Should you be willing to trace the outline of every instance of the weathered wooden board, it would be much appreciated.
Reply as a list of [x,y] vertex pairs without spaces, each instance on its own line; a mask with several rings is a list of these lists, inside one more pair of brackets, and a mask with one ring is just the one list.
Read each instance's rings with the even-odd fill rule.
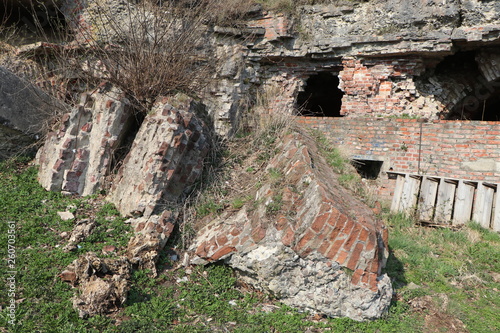
[[431,222],[434,216],[434,212],[436,205],[437,194],[440,180],[439,178],[429,177],[423,177],[420,193],[418,207],[418,216],[421,221]]
[[460,180],[458,183],[457,192],[456,190],[455,206],[452,223],[455,225],[467,223],[471,218],[474,195],[476,184],[471,182]]
[[400,207],[400,211],[410,216],[415,210],[417,206],[417,201],[420,189],[421,177],[412,175],[406,175],[405,179],[405,183],[403,187],[403,192],[401,198]]
[[447,179],[443,179],[440,184],[438,191],[436,205],[434,221],[436,223],[448,224],[452,219],[452,215],[454,203],[454,199],[457,186],[457,182],[452,180]]
[[478,223],[485,228],[490,228],[491,216],[492,212],[493,200],[496,186],[482,182],[478,182],[473,207],[472,220]]
[[400,211],[400,204],[404,186],[405,182],[405,178],[406,178],[404,174],[398,174],[397,177],[393,198],[391,205],[391,211],[392,213],[396,213]]

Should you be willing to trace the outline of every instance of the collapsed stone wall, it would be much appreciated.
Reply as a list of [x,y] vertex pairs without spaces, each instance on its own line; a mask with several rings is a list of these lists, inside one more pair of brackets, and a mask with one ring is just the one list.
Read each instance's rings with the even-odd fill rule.
[[89,195],[110,190],[108,199],[116,204],[121,214],[147,217],[158,213],[156,207],[170,201],[176,202],[201,173],[204,158],[208,152],[210,145],[204,123],[196,117],[203,110],[203,105],[184,95],[176,95],[169,98],[162,98],[146,116],[137,112],[124,93],[108,84],[103,84],[100,88],[88,94],[84,94],[80,105],[64,116],[57,131],[49,133],[44,145],[37,154],[37,162],[40,166],[38,175],[39,181],[48,191],[63,191],[74,194]]
[[[204,263],[222,260],[237,270],[243,280],[262,290],[269,291],[284,303],[297,308],[334,317],[346,316],[356,320],[364,320],[377,318],[387,311],[392,295],[390,279],[381,272],[387,258],[387,231],[371,210],[338,184],[337,177],[318,154],[311,139],[299,133],[287,135],[275,150],[280,151],[264,168],[281,174],[278,184],[267,183],[256,192],[255,198],[238,210],[226,210],[218,217],[212,217],[211,221],[199,231],[191,249],[194,253],[193,263]],[[281,206],[273,215],[268,208],[273,205]]]
[[[459,0],[441,1],[374,1],[368,3],[346,1],[335,5],[302,7],[300,20],[285,15],[265,12],[242,28],[214,28],[213,42],[225,60],[213,85],[203,92],[219,133],[232,133],[247,109],[256,105],[265,113],[297,113],[297,98],[307,87],[309,78],[322,71],[338,78],[338,88],[343,92],[340,118],[330,118],[331,122],[341,121],[338,134],[335,126],[323,129],[332,136],[353,138],[348,147],[361,148],[359,140],[366,140],[366,156],[380,151],[396,155],[393,168],[414,168],[424,152],[434,154],[433,144],[441,137],[429,137],[428,151],[416,143],[416,129],[430,129],[428,124],[402,121],[400,128],[369,126],[371,133],[367,134],[365,115],[399,116],[403,113],[433,119],[445,116],[471,94],[483,102],[484,87],[493,95],[498,74],[495,63],[498,52],[494,47],[500,41],[499,4],[493,1]],[[361,320],[377,318],[387,310],[392,294],[389,278],[381,273],[386,253],[387,234],[368,209],[339,187],[332,172],[320,167],[321,163],[301,142],[301,138],[291,136],[284,141],[281,154],[270,163],[270,168],[285,170],[285,178],[292,186],[282,188],[284,208],[292,214],[268,218],[265,207],[273,202],[276,190],[269,186],[258,191],[259,209],[245,207],[237,212],[228,212],[215,219],[199,232],[193,248],[197,262],[203,263],[223,260],[239,270],[247,281],[280,297],[284,302],[302,309]],[[193,180],[199,173],[207,146],[201,123],[191,117],[191,105],[178,100],[185,112],[177,110],[171,101],[152,111],[141,126],[111,188],[110,198],[123,214],[144,216],[134,222],[135,231],[158,232],[145,241],[150,243],[142,267],[154,267],[154,258],[174,226],[163,214],[164,201],[175,200]],[[102,152],[96,159],[100,170],[112,169],[123,131],[119,127],[115,135],[109,121],[97,130],[98,114],[121,119],[112,107],[124,101],[117,95],[110,103],[105,99],[86,110],[84,105],[65,119],[66,123],[60,133],[53,135],[39,157],[41,181],[47,188],[62,189],[81,194],[93,191],[110,173],[88,172],[91,151]],[[441,62],[459,51],[474,52],[474,77],[458,68],[439,66]],[[466,166],[474,172],[482,173],[482,161]],[[143,248],[140,242],[131,244],[132,258]],[[449,166],[445,154],[435,173]],[[122,127],[132,118],[130,112],[124,112],[125,119],[118,122]],[[80,147],[91,141],[101,148]],[[79,8],[75,7],[78,19],[86,19]],[[448,152],[451,147],[443,146],[435,154]],[[388,135],[378,140],[380,128]],[[406,136],[412,139],[399,144],[399,139]],[[473,147],[464,142],[464,151]],[[474,51],[486,44],[487,50]],[[111,149],[102,154],[103,145]],[[434,165],[427,159],[429,170]]]

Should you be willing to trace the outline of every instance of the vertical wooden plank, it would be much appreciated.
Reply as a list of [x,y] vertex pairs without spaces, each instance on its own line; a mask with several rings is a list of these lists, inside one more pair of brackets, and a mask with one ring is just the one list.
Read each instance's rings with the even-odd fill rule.
[[482,221],[483,221],[485,228],[492,228],[492,217],[494,206],[495,191],[496,187],[497,186],[493,187],[489,183],[488,185],[484,185],[488,188],[486,190],[484,204]]
[[422,176],[407,175],[405,178],[405,184],[403,190],[403,194],[401,200],[400,207],[400,211],[408,215],[412,215],[416,207],[419,193],[421,180]]
[[480,222],[482,218],[484,205],[483,205],[485,194],[485,187],[483,186],[483,182],[479,181],[477,184],[474,201],[473,206],[472,216],[472,220],[478,223],[480,223]]
[[475,183],[466,181],[460,180],[458,184],[456,196],[455,201],[455,207],[452,221],[454,225],[463,224],[471,219],[472,208],[474,197],[474,193],[476,185]]
[[420,220],[428,222],[432,221],[434,213],[436,201],[439,182],[439,178],[423,177],[420,193],[418,207],[418,215]]
[[495,198],[495,204],[494,215],[492,219],[492,227],[493,231],[500,232],[500,192],[499,194],[500,188],[500,184],[497,184],[497,190]]
[[401,197],[402,197],[404,185],[405,183],[405,179],[407,175],[399,174],[398,173],[393,198],[391,205],[391,213],[395,213],[399,212],[400,208]]
[[490,228],[491,217],[492,207],[493,205],[494,189],[491,184],[484,183],[482,182],[478,182],[476,192],[476,194],[473,206],[472,220],[478,223],[485,228]]
[[435,213],[434,222],[439,223],[448,224],[452,219],[452,215],[454,204],[455,195],[457,186],[457,182],[453,180],[447,179],[442,179],[439,185],[437,196],[436,206]]

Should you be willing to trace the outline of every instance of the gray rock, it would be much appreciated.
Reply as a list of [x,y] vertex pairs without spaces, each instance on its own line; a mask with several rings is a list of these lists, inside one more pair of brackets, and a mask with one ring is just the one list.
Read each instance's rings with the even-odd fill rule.
[[75,217],[71,212],[67,211],[63,212],[57,212],[58,216],[64,221],[66,221],[74,219]]
[[32,135],[41,134],[48,129],[48,124],[53,118],[67,110],[66,106],[30,83],[23,80],[5,68],[0,66],[0,124],[20,131],[23,133]]

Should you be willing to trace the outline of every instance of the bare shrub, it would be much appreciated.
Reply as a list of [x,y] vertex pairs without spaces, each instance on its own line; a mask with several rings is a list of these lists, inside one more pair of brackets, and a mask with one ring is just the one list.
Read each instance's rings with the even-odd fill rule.
[[[193,95],[203,87],[211,77],[216,61],[211,57],[207,33],[204,27],[212,1],[202,2],[168,0],[164,1],[145,0],[134,2],[123,0],[118,5],[114,2],[91,0],[84,16],[85,24],[77,27],[76,41],[79,48],[83,53],[77,57],[73,54],[60,54],[62,59],[67,59],[80,77],[90,79],[105,79],[126,92],[143,111],[149,109],[158,96],[180,91]],[[76,17],[70,20],[76,23]]]

